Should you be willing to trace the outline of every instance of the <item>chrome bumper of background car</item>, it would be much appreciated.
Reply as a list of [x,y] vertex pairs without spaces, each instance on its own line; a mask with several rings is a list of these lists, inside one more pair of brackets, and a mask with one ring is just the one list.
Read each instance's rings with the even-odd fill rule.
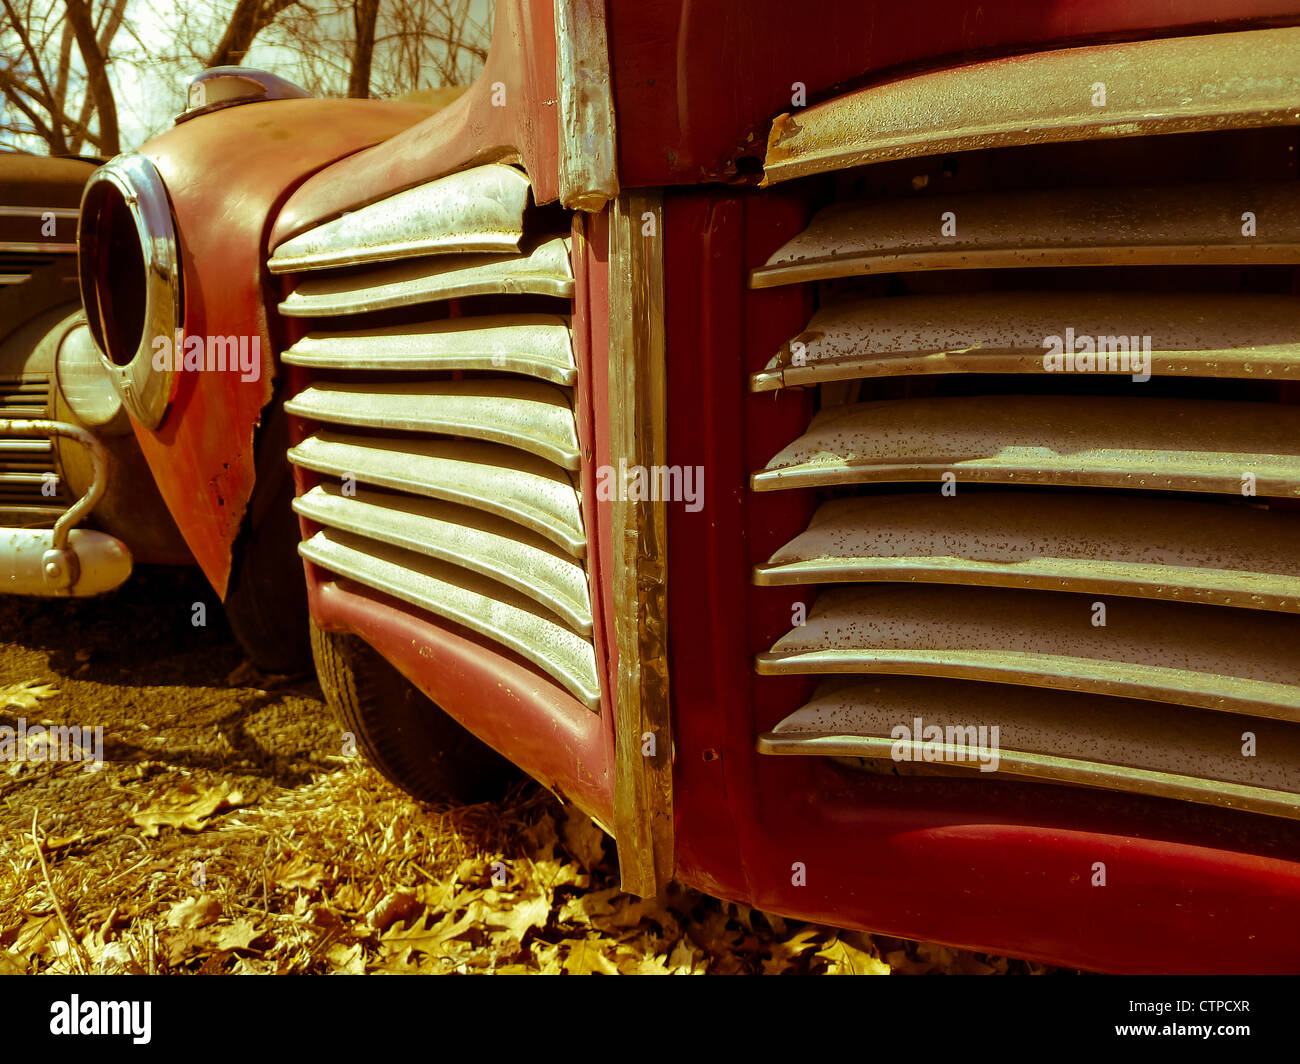
[[93,465],[93,480],[87,492],[59,516],[52,529],[0,528],[0,593],[77,597],[100,594],[118,587],[132,574],[133,558],[125,543],[103,532],[75,529],[76,524],[92,511],[107,489],[107,456],[101,443],[88,432],[69,423],[50,420],[0,419],[0,436],[66,437],[75,440],[89,451]]

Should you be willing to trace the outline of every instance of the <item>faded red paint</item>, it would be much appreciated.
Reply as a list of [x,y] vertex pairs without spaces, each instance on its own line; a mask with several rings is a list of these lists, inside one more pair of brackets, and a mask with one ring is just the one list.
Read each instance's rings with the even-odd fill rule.
[[522,660],[496,647],[488,648],[474,634],[456,625],[412,612],[408,606],[348,581],[323,583],[313,579],[308,582],[312,617],[323,628],[357,634],[384,656],[431,699],[474,734],[564,798],[607,825],[614,823],[611,753],[603,720]]
[[1295,0],[930,0],[909,3],[863,2],[796,5],[787,0],[747,0],[743,4],[710,0],[608,0],[611,66],[619,144],[619,177],[624,188],[693,182],[732,176],[738,154],[762,155],[771,119],[791,109],[793,83],[803,82],[810,105],[852,86],[924,68],[952,66],[975,59],[1091,42],[1171,36],[1272,24],[1294,24],[1300,19]]
[[385,139],[427,116],[428,108],[416,105],[352,101],[295,100],[252,104],[191,120],[146,143],[140,150],[154,162],[167,185],[178,234],[184,282],[184,321],[187,335],[246,335],[260,338],[264,367],[259,381],[246,383],[231,373],[177,373],[170,410],[156,431],[134,426],[136,437],[164,498],[192,552],[216,591],[224,597],[231,566],[231,553],[254,483],[253,438],[265,403],[270,397],[275,364],[272,334],[268,332],[263,257],[267,229],[285,195],[308,174],[349,153]]

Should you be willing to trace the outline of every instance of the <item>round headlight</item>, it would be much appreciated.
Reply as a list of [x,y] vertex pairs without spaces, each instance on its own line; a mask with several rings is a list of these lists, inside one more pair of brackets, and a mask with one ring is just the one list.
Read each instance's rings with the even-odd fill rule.
[[123,408],[121,399],[109,374],[106,370],[89,328],[85,322],[79,320],[64,336],[59,347],[56,360],[56,372],[59,389],[73,414],[84,426],[96,428],[115,427],[111,423],[124,420],[121,416]]
[[156,428],[162,421],[171,397],[173,372],[167,359],[160,370],[153,365],[154,339],[165,336],[170,342],[182,325],[183,308],[178,246],[168,198],[160,173],[145,156],[132,153],[118,156],[92,174],[83,193],[78,242],[80,288],[91,335],[104,357],[101,364],[130,414],[148,429]]

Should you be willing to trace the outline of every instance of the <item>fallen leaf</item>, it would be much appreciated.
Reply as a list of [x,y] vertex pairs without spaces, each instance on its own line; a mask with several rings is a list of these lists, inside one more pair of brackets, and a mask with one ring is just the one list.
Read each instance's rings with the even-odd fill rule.
[[338,943],[326,950],[326,957],[334,966],[334,974],[347,975],[359,975],[364,974],[364,952],[360,942],[348,947]]
[[784,942],[778,941],[771,943],[772,958],[763,960],[763,974],[780,974],[788,969],[792,963],[800,954],[816,945],[816,940],[822,932],[818,929],[805,929]]
[[219,810],[236,807],[245,803],[240,791],[228,789],[223,783],[201,791],[186,780],[179,785],[174,792],[156,797],[145,807],[136,811],[132,817],[134,823],[144,828],[145,837],[158,837],[162,826],[172,826],[182,830],[198,832],[208,826],[206,820]]
[[696,952],[687,939],[681,939],[676,944],[672,952],[668,955],[666,963],[668,968],[677,973],[690,973],[695,970]]
[[40,701],[55,697],[59,691],[50,683],[45,683],[35,680],[21,682],[0,686],[0,709],[17,709],[25,711],[36,709]]
[[889,975],[891,971],[890,966],[864,951],[858,949],[838,938],[815,955],[828,961],[827,974],[862,975]]
[[591,819],[575,809],[570,809],[562,827],[564,843],[567,849],[585,869],[592,870],[604,861],[605,853],[604,847],[605,834]]
[[565,940],[563,944],[569,946],[569,952],[563,963],[563,971],[573,975],[605,974],[610,975],[618,974],[618,968],[602,954],[598,945],[599,939],[592,935],[588,940]]
[[198,897],[191,897],[172,906],[167,915],[167,926],[171,928],[188,929],[198,929],[216,922],[222,913],[222,905],[214,895],[202,895]]
[[227,952],[249,949],[252,942],[257,939],[262,932],[258,929],[251,918],[242,917],[233,921],[230,925],[214,930],[214,946],[218,951]]
[[385,930],[394,923],[406,919],[418,905],[415,893],[409,890],[404,889],[388,893],[365,917],[365,922],[378,931]]
[[540,928],[545,927],[549,918],[551,907],[547,899],[540,895],[526,901],[520,902],[501,910],[490,912],[485,919],[487,926],[501,928],[509,932],[521,943],[528,931],[535,927]]
[[0,976],[9,975],[25,975],[28,971],[28,964],[24,958],[8,951],[0,951]]
[[313,890],[319,887],[326,873],[323,865],[312,862],[303,854],[294,854],[289,860],[279,864],[270,877],[276,885],[287,890]]

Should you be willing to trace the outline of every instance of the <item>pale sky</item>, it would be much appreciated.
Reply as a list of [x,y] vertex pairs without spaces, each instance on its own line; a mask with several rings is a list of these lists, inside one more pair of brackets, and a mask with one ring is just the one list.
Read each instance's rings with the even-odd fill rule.
[[[202,62],[180,54],[183,19],[190,21],[191,35],[207,54],[216,44],[236,0],[204,0],[198,3],[181,3],[185,15],[174,0],[128,0],[125,23],[112,44],[109,76],[114,88],[123,151],[131,149],[170,126],[177,112],[184,106],[187,80],[202,69]],[[254,43],[243,65],[270,71],[298,84],[308,80],[300,52],[275,44],[274,28],[264,31]],[[479,21],[486,19],[492,0],[471,0],[470,16]],[[46,150],[40,140],[27,145],[32,151]],[[74,49],[74,74],[81,75],[81,66]],[[339,53],[337,63],[346,65],[346,57]],[[48,0],[52,8],[62,0]]]

